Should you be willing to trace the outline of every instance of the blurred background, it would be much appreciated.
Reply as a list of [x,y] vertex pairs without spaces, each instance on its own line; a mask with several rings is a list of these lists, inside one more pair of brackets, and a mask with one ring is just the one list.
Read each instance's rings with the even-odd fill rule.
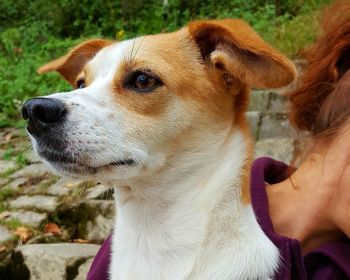
[[113,0],[82,0],[78,1],[60,0],[55,1],[39,0],[28,1],[24,0],[11,1],[7,0],[0,0],[0,78],[0,126],[13,125],[18,125],[18,107],[25,98],[60,90],[68,89],[67,84],[55,75],[38,76],[35,70],[42,64],[65,53],[72,46],[88,38],[102,37],[120,40],[133,37],[138,35],[172,31],[184,25],[191,20],[205,18],[242,18],[249,22],[265,40],[289,56],[295,57],[299,51],[313,40],[317,32],[317,18],[321,9],[330,0],[196,0]]
[[[266,41],[290,57],[301,67],[303,62],[299,58],[300,51],[313,41],[318,34],[319,18],[325,5],[330,4],[330,0],[150,0],[84,0],[76,1],[62,0],[50,1],[44,0],[18,1],[0,0],[0,275],[0,279],[71,279],[85,279],[88,268],[100,244],[110,232],[113,224],[114,209],[111,190],[96,182],[85,182],[63,179],[53,175],[32,153],[19,112],[24,99],[54,92],[70,90],[70,86],[56,72],[40,76],[35,72],[39,66],[66,53],[68,49],[86,39],[99,37],[121,40],[145,34],[173,31],[195,19],[232,18],[242,18],[249,22]],[[287,107],[283,89],[278,91],[254,90],[248,115],[256,142],[256,156],[268,155],[289,162],[296,148],[296,136],[287,119]]]

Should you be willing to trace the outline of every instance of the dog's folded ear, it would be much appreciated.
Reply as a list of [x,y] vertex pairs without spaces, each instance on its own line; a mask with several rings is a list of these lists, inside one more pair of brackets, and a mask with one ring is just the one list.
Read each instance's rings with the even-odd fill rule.
[[284,86],[293,81],[296,75],[296,71],[293,63],[280,53],[269,45],[247,24],[243,21],[236,19],[227,19],[223,20],[195,21],[189,24],[188,28],[191,36],[195,41],[200,50],[201,56],[206,62],[211,64],[220,71],[224,71],[238,79],[242,82],[256,88],[276,88]]
[[63,77],[66,80],[71,84],[74,85],[77,76],[82,70],[85,64],[90,60],[96,55],[98,51],[112,43],[112,41],[101,39],[92,39],[94,40],[89,40],[79,45],[74,48],[66,55],[50,62],[40,67],[37,71],[40,74],[48,72],[55,71],[59,72]]

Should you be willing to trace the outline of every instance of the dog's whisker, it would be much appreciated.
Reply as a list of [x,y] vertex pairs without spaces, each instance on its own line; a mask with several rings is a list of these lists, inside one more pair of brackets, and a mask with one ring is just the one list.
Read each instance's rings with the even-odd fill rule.
[[132,56],[134,49],[136,41],[136,38],[133,38],[132,41],[132,47],[130,53],[128,54],[129,56],[128,57],[128,61],[131,62],[132,60]]
[[165,163],[165,164],[173,168],[181,174],[189,181],[192,183],[194,182],[189,178],[191,177],[189,177],[183,172],[178,168],[175,166],[166,162]]
[[20,152],[25,153],[32,149],[32,148],[31,144],[27,144],[22,150],[22,151]]
[[136,56],[138,52],[146,37],[147,36],[143,36],[139,45],[138,48],[137,48],[135,53],[132,59],[134,59]]

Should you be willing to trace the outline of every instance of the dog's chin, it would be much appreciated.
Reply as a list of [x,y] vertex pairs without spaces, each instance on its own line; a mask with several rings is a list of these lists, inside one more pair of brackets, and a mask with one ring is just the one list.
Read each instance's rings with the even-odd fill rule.
[[50,153],[46,151],[39,151],[38,153],[45,163],[46,163],[57,173],[64,176],[76,178],[86,179],[90,179],[102,181],[107,178],[120,179],[124,179],[131,176],[135,173],[137,166],[136,162],[132,159],[115,160],[110,162],[106,164],[90,163],[85,163],[78,159],[74,159],[64,155],[65,154]]
[[130,173],[130,169],[135,168],[135,163],[131,160],[114,162],[109,164],[97,166],[91,166],[77,162],[72,163],[62,162],[56,162],[45,160],[56,172],[65,176],[83,178],[99,179],[102,180],[106,176],[110,177],[112,175],[117,178],[120,177],[120,179],[126,177]]
[[97,181],[103,183],[122,180],[126,180],[131,178],[137,176],[139,167],[135,164],[121,164],[123,165],[116,164],[112,164],[97,166],[91,166],[83,164],[77,163],[69,163],[55,162],[44,160],[57,174],[62,176],[67,177],[86,180],[92,180]]

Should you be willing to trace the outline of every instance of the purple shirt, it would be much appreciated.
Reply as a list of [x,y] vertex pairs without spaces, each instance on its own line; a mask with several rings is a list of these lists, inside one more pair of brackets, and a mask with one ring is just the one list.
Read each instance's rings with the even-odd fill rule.
[[311,251],[305,255],[302,255],[300,242],[275,233],[273,227],[269,214],[268,199],[266,191],[266,183],[273,184],[280,182],[288,178],[288,166],[281,162],[268,158],[259,158],[253,164],[251,175],[251,184],[252,204],[257,217],[258,222],[265,233],[275,245],[279,248],[282,259],[282,264],[274,278],[280,280],[295,279],[332,280],[341,280],[350,279],[350,240],[348,239],[341,242],[334,242],[323,245]]
[[[322,280],[343,280],[350,279],[350,242],[348,239],[341,242],[334,242],[323,245],[313,250],[304,256],[302,255],[300,242],[295,240],[279,235],[274,232],[272,223],[269,215],[268,200],[267,194],[265,188],[266,183],[273,184],[283,181],[288,177],[288,166],[281,162],[275,161],[269,158],[260,158],[255,161],[251,173],[252,177],[251,184],[252,203],[259,223],[264,232],[279,249],[282,259],[282,263],[275,275],[275,279],[280,280],[285,280],[294,279],[301,280],[305,279]],[[99,280],[108,279],[108,268],[110,260],[111,250],[111,235],[105,241],[94,259],[87,277],[88,280]]]

